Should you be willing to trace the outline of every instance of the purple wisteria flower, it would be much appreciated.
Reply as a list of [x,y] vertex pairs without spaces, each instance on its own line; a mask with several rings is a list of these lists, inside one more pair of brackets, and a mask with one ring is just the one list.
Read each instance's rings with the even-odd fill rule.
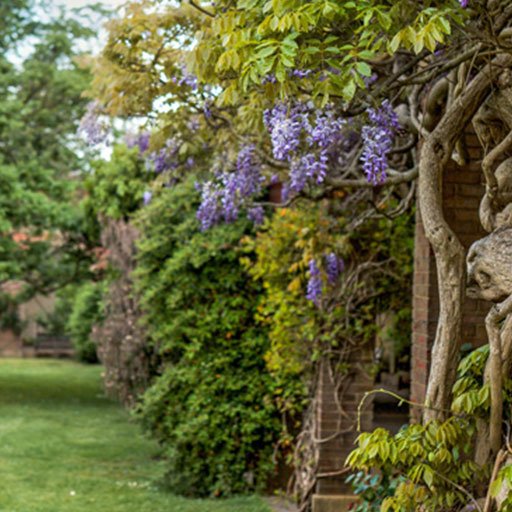
[[311,179],[315,179],[317,183],[322,183],[326,175],[328,167],[328,156],[325,151],[321,151],[318,155],[314,153],[308,153],[299,158],[292,161],[290,171],[290,182],[289,187],[291,191],[296,192],[303,190],[307,182]]
[[311,128],[304,106],[300,104],[295,105],[289,108],[283,103],[278,103],[271,109],[264,111],[264,122],[270,133],[273,155],[278,160],[289,160],[297,150],[301,143],[303,131],[310,132]]
[[100,118],[102,111],[101,104],[97,101],[93,101],[88,104],[86,112],[82,118],[79,125],[78,132],[84,135],[88,144],[93,145],[97,145],[105,142],[109,134],[109,129],[107,124]]
[[322,295],[322,283],[321,274],[315,259],[311,259],[309,262],[309,279],[307,285],[307,289],[306,298],[314,303],[315,305],[320,306],[320,303]]
[[153,195],[151,191],[146,190],[143,194],[143,201],[144,205],[147,205],[151,202],[152,196]]
[[222,208],[221,203],[222,191],[219,186],[211,181],[200,183],[196,183],[196,188],[201,192],[201,201],[196,216],[200,223],[202,232],[209,229],[222,220]]
[[190,131],[195,132],[200,128],[200,124],[199,119],[196,118],[191,118],[187,124],[187,127]]
[[289,107],[281,103],[264,112],[264,122],[270,133],[273,155],[277,160],[288,161],[290,165],[290,178],[289,191],[296,193],[301,192],[309,181],[313,180],[317,183],[322,183],[326,176],[331,158],[342,141],[342,131],[345,121],[336,118],[334,112],[328,109],[316,111],[314,123],[309,120],[312,115],[312,105],[296,104]]
[[[216,180],[208,181],[198,187],[201,192],[201,203],[197,215],[201,223],[201,230],[208,229],[223,219],[227,222],[232,222],[238,218],[241,208],[246,207],[252,197],[261,192],[261,186],[264,179],[261,173],[261,164],[255,152],[255,146],[251,144],[242,147],[238,154],[235,172],[217,172]],[[257,221],[262,217],[262,211],[255,210],[247,214]]]
[[165,145],[160,150],[151,152],[146,158],[146,167],[151,170],[153,170],[156,174],[160,174],[166,171],[175,170],[179,165],[179,150],[182,144],[182,141],[180,137],[172,137],[166,141]]
[[394,137],[399,128],[398,118],[389,101],[385,100],[379,109],[368,109],[368,117],[371,123],[363,127],[361,134],[363,142],[363,149],[361,157],[361,161],[363,164],[363,171],[369,183],[376,185],[381,184],[385,181],[387,176],[386,172],[388,167],[388,154],[392,147]]
[[182,76],[180,79],[173,79],[179,86],[188,86],[193,90],[197,90],[198,86],[198,81],[197,77],[193,74],[189,72],[185,64],[182,64],[179,66]]
[[247,218],[251,221],[256,225],[260,225],[263,223],[264,219],[264,210],[262,206],[254,206],[256,207],[249,208],[247,212]]
[[143,131],[136,134],[126,134],[125,141],[128,148],[132,148],[137,147],[141,155],[145,153],[149,149],[150,141],[150,132],[146,131]]
[[212,117],[211,105],[212,105],[211,101],[207,100],[206,100],[203,105],[203,114],[206,119],[211,119]]
[[334,285],[337,281],[340,274],[344,269],[344,263],[343,259],[339,258],[335,253],[331,252],[325,256],[326,264],[326,271],[327,277],[329,284]]
[[469,0],[459,0],[459,2],[462,8],[467,8],[469,3]]
[[315,119],[315,123],[311,130],[308,140],[310,144],[316,144],[323,149],[327,149],[340,143],[342,139],[342,130],[345,124],[344,120],[336,118],[334,112],[331,110],[317,110]]
[[289,75],[292,77],[301,79],[306,78],[310,76],[312,72],[312,70],[308,69],[309,70],[304,70],[294,69],[289,72]]
[[277,81],[276,76],[272,73],[270,73],[268,74],[262,78],[261,83],[262,85],[271,84],[275,84]]

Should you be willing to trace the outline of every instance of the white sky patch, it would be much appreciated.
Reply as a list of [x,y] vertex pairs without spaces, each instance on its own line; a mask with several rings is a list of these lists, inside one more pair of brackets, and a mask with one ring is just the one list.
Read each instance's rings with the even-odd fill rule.
[[105,0],[96,2],[89,0],[59,0],[54,3],[63,6],[69,9],[83,7],[87,5],[90,5],[94,3],[101,3],[108,8],[120,7],[127,2],[124,0]]

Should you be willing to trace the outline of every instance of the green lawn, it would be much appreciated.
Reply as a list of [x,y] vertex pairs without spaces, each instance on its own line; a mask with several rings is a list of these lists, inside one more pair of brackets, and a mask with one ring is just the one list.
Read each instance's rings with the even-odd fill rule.
[[173,496],[158,488],[158,481],[164,469],[155,457],[157,449],[153,443],[142,437],[137,426],[130,422],[129,415],[119,406],[104,398],[100,384],[100,367],[85,366],[67,361],[45,360],[18,360],[2,359],[0,365],[0,512],[265,512],[269,512],[268,507],[257,497],[222,500],[190,500]]

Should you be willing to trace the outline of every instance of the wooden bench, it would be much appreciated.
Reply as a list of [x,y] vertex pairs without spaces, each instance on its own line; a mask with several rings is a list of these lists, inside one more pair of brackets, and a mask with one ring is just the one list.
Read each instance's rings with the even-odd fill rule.
[[34,353],[35,357],[73,357],[75,352],[70,340],[66,337],[43,334],[39,334],[35,340],[34,347]]

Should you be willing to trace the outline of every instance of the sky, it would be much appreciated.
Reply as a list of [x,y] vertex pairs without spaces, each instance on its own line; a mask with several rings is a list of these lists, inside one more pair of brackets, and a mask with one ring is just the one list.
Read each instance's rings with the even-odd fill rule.
[[101,0],[97,1],[85,0],[58,0],[56,3],[64,6],[68,8],[82,7],[89,4],[94,3],[101,3],[110,8],[119,6],[126,2],[126,0]]

